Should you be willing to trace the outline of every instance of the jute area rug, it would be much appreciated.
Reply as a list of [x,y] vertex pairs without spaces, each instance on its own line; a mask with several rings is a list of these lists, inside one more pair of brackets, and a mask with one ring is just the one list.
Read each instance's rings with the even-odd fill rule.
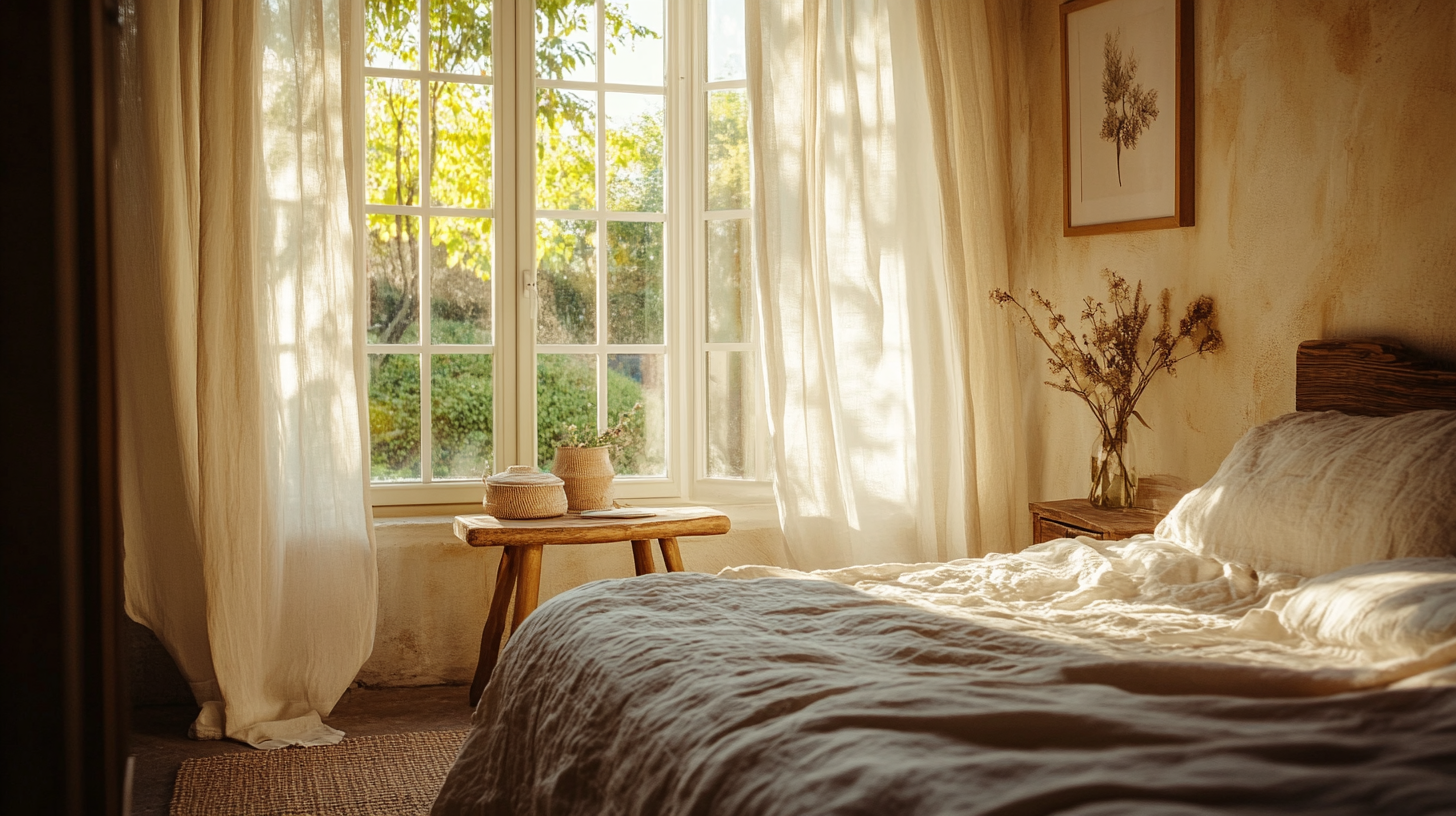
[[184,761],[179,770],[170,809],[171,816],[426,816],[467,733],[460,730],[346,738],[337,745],[234,753]]

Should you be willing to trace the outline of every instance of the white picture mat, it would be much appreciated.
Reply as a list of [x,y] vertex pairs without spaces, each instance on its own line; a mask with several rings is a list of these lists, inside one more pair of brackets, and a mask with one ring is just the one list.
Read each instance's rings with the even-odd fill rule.
[[[1081,226],[1175,216],[1177,191],[1177,77],[1176,62],[1177,20],[1175,0],[1111,0],[1067,15],[1069,226]],[[1123,58],[1136,57],[1138,64],[1135,82],[1157,91],[1158,116],[1142,134],[1135,149],[1122,150],[1120,184],[1116,146],[1098,136],[1106,110],[1101,88],[1104,61],[1103,48],[1107,33],[1118,33]]]

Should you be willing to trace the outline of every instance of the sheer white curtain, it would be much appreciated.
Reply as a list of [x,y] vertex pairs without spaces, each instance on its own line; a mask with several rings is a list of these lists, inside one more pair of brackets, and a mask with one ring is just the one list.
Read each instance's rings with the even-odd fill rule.
[[355,266],[359,262],[350,224],[357,196],[352,139],[359,88],[347,72],[360,45],[359,4],[340,0],[137,0],[124,8],[119,146],[113,207],[115,228],[119,433],[127,611],[156,633],[175,659],[203,709],[191,731],[196,738],[232,737],[259,747],[337,742],[343,734],[322,724],[372,648],[376,602],[375,562],[366,491]]
[[1024,432],[1021,419],[1020,382],[1012,325],[1006,314],[987,299],[990,289],[1011,290],[1009,275],[1011,250],[1013,246],[1010,131],[1014,118],[1008,101],[1015,55],[1020,53],[1013,16],[1020,11],[1015,0],[917,0],[917,10],[943,216],[946,261],[952,302],[957,304],[951,340],[966,362],[966,412],[962,415],[969,469],[974,475],[967,487],[971,507],[972,555],[1008,550],[1030,540]]
[[[1001,507],[989,507],[1000,521],[987,525],[978,473],[1013,484],[1016,452],[999,448],[978,450],[968,366],[980,365],[963,343],[969,302],[965,282],[949,278],[933,128],[914,4],[892,0],[748,0],[749,84],[754,162],[755,234],[770,432],[775,462],[775,488],[790,555],[798,568],[824,568],[854,564],[943,560],[1010,548],[1012,531]],[[996,386],[1017,389],[1014,362],[998,360],[1011,374]]]

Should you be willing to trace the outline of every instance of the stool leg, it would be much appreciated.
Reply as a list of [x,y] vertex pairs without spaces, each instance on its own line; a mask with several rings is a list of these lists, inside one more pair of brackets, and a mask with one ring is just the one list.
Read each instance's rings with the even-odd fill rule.
[[498,660],[506,616],[515,588],[518,559],[513,547],[503,547],[488,615],[481,637],[480,652],[476,671],[469,692],[469,704],[474,707],[478,702]]
[[668,572],[680,572],[684,571],[676,537],[659,539],[659,544]]
[[521,561],[517,581],[516,599],[511,634],[513,636],[524,620],[537,606],[539,594],[539,585],[543,544],[519,546]]
[[635,540],[631,541],[635,570],[637,576],[656,573],[650,546],[650,540]]

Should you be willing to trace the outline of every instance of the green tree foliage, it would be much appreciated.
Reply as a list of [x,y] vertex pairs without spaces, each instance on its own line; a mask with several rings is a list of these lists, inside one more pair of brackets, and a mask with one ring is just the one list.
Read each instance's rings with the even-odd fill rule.
[[646,415],[640,410],[633,412],[633,408],[642,401],[641,373],[628,364],[623,364],[619,358],[616,364],[609,364],[607,385],[608,407],[608,421],[614,423],[623,419],[627,420],[624,438],[632,441],[627,444],[614,448],[611,455],[615,472],[631,474],[663,472],[662,451],[653,449],[652,441],[646,437]]
[[595,428],[597,423],[596,367],[594,358],[587,356],[546,354],[538,356],[537,373],[537,459],[542,468],[549,468],[553,460],[558,435],[570,425]]
[[375,480],[414,480],[420,478],[420,372],[418,356],[406,354],[376,354],[370,356],[369,417],[371,452],[371,478]]
[[[420,269],[421,222],[417,216],[374,214],[367,216],[371,344],[417,343],[421,305],[431,309],[431,339],[438,343],[488,343],[489,283],[493,270],[489,221],[476,218],[432,218],[426,269]],[[428,132],[431,199],[442,206],[483,209],[493,206],[493,120],[491,86],[462,82],[431,82],[425,113]],[[492,356],[450,353],[432,359],[430,421],[434,477],[478,476],[489,467],[492,445]],[[563,210],[595,208],[597,108],[593,94],[542,88],[537,98],[538,208]],[[366,192],[370,203],[418,206],[421,197],[418,81],[370,77],[366,82]],[[598,237],[595,222],[543,219],[538,223],[537,258],[542,280],[542,323],[562,332],[558,342],[594,342]],[[373,479],[383,481],[420,479],[420,368],[416,354],[372,354],[369,392]],[[662,224],[613,222],[608,231],[610,325],[635,333],[612,342],[661,342],[662,288]],[[607,133],[609,208],[624,211],[662,212],[662,116],[646,113]],[[565,355],[543,355],[538,366],[538,448],[542,465],[549,465],[560,428],[596,424],[595,366]],[[429,67],[437,72],[490,75],[492,26],[488,3],[435,0],[430,5]],[[537,71],[542,77],[563,77],[594,64],[595,54],[582,35],[590,29],[594,0],[537,0]],[[417,0],[366,0],[367,60],[372,66],[419,67]],[[615,53],[637,39],[661,35],[631,21],[624,7],[606,3],[606,46]],[[608,371],[608,407],[631,406],[642,398],[641,373],[616,365]],[[623,450],[615,455],[620,472],[636,472],[654,456],[644,450]],[[418,304],[421,274],[430,274],[433,304]]]
[[490,470],[493,445],[492,355],[480,354],[436,355],[432,363],[431,396],[432,465],[434,476],[438,478],[478,477]]
[[738,90],[711,91],[708,96],[708,155],[707,206],[709,210],[745,209],[751,206],[749,195],[750,185],[749,141],[747,132],[748,106],[746,91]]

